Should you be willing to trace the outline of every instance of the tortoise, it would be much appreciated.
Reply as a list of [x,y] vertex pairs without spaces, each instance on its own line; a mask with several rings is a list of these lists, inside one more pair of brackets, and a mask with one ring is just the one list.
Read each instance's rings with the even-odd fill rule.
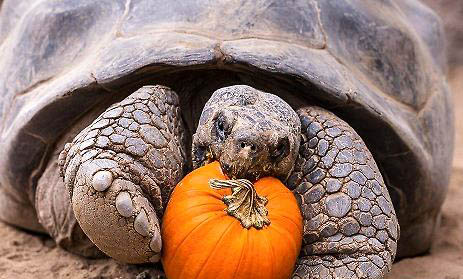
[[297,197],[304,219],[303,247],[294,271],[294,278],[384,278],[395,257],[411,256],[426,252],[431,245],[449,180],[454,134],[451,95],[445,79],[446,65],[441,22],[431,10],[416,0],[396,1],[283,1],[269,0],[247,1],[186,1],[130,0],[74,1],[4,0],[1,5],[0,28],[1,152],[0,161],[0,219],[14,226],[49,234],[59,245],[72,252],[89,257],[107,255],[126,263],[158,262],[162,247],[159,226],[170,192],[186,173],[212,160],[217,160],[231,177],[254,179],[267,174],[279,177]]

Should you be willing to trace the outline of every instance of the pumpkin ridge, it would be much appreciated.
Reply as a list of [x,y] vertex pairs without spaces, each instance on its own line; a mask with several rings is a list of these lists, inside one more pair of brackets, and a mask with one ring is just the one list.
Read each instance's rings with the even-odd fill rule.
[[291,218],[287,216],[275,214],[275,216],[269,216],[269,219],[277,221],[277,220],[282,219],[288,220],[297,228],[299,228],[299,225]]
[[[203,204],[197,204],[187,208],[189,210],[192,208],[194,208],[202,206],[217,206],[217,207],[221,206],[220,204],[212,203],[207,203]],[[176,219],[177,218],[173,217],[166,220],[164,220],[162,225],[163,225],[166,230]],[[203,214],[215,212],[222,212],[223,210],[223,208],[219,208],[212,210],[209,212],[204,212],[200,214]]]
[[[201,226],[210,221],[218,218],[223,216],[219,216],[215,215],[210,217],[209,217],[202,221],[189,232],[188,233],[177,246],[173,252],[173,256],[169,258],[171,259],[175,259],[176,253],[177,255],[178,250],[183,244],[190,235],[194,232]],[[170,261],[166,263],[166,264],[170,264]]]
[[[269,218],[272,217],[284,217],[290,219],[297,227],[298,225],[296,216],[293,215],[285,209],[289,206],[285,203],[286,204],[281,204],[281,203],[286,200],[279,199],[281,200],[272,200],[274,201],[268,203],[267,207],[269,211]],[[290,208],[294,211],[300,211],[300,210],[299,206],[295,205],[294,204],[294,208]],[[293,202],[297,203],[297,200]]]
[[214,248],[211,251],[203,265],[200,270],[198,274],[195,278],[197,279],[200,276],[204,269],[207,264],[221,243],[222,240],[232,227],[235,223],[236,220],[230,220],[230,222],[226,229],[224,231],[219,239],[215,244]]
[[205,203],[201,203],[201,200],[210,200],[206,203],[214,204],[223,204],[222,200],[222,196],[217,196],[201,191],[201,192],[195,195],[187,195],[189,194],[184,195],[184,193],[176,193],[176,194],[175,198],[184,200],[185,199],[190,199],[194,201],[190,203],[192,207],[198,204],[205,204]]
[[246,240],[245,245],[242,246],[242,248],[239,261],[237,265],[234,273],[232,278],[235,279],[236,277],[236,275],[242,263],[243,257],[246,250],[248,246],[249,236],[249,232],[247,229],[245,232],[246,236]]
[[[289,239],[291,240],[289,241],[293,244],[293,248],[297,248],[299,246],[298,244],[294,242],[294,238],[290,237],[287,231],[283,232],[282,232],[278,226],[276,226],[270,227],[269,225],[269,229],[270,229],[276,232],[284,237],[284,238]],[[292,249],[295,250],[297,249]],[[297,251],[299,251],[298,249]]]
[[[218,203],[209,203],[211,202],[207,203],[195,204],[193,205],[188,207],[188,210],[196,209],[197,207],[206,206],[215,206],[220,207],[218,206],[222,207],[222,205]],[[217,211],[222,211],[225,209],[223,208],[220,209],[220,210]]]
[[[266,196],[275,195],[281,193],[288,193],[289,190],[284,184],[281,180],[275,178],[269,177],[263,177],[265,178],[261,178],[253,183],[253,184],[255,188],[258,193]],[[284,187],[277,186],[275,185],[279,184],[283,186]]]
[[199,192],[204,194],[205,195],[213,195],[214,197],[218,197],[222,195],[218,192],[209,191],[206,189],[188,189],[182,190],[184,189],[178,189],[180,190],[176,193],[177,195],[182,194],[194,192]]
[[[290,194],[286,191],[285,190],[281,190],[281,191],[273,193],[269,194],[271,195],[266,195],[264,193],[264,196],[266,196],[269,202],[272,200],[282,198],[282,199],[286,198],[281,196]],[[291,194],[292,195],[292,192]]]
[[[270,244],[272,252],[272,260],[274,264],[272,266],[272,271],[276,268],[279,272],[274,273],[272,278],[277,278],[281,279],[288,278],[292,278],[291,275],[294,269],[294,265],[297,260],[300,251],[300,245],[295,244],[299,249],[291,249],[291,251],[287,250],[284,252],[291,252],[286,254],[281,254],[282,250],[281,247],[281,243],[284,243],[290,246],[295,243],[295,239],[292,235],[284,234],[283,235],[280,230],[272,230],[274,231],[269,231],[269,235],[274,238],[281,238],[282,235],[286,236],[286,240],[280,242],[270,241]],[[290,258],[292,263],[291,267],[288,267],[288,258]],[[285,274],[282,274],[283,269],[285,272]],[[280,249],[274,247],[279,247],[280,245]],[[288,270],[285,268],[291,268]],[[277,252],[274,250],[277,249]],[[302,232],[301,235],[302,238]]]
[[187,190],[177,193],[180,194],[188,194],[194,192],[199,193],[197,194],[202,194],[202,195],[214,198],[216,198],[219,200],[221,200],[222,196],[220,193],[216,192],[216,193],[211,191],[195,189],[190,189],[192,190]]
[[[269,246],[269,249],[271,252],[269,256],[271,263],[274,263],[275,261],[275,254],[272,243],[271,239],[269,239],[269,231],[264,231],[266,232],[263,232],[265,238],[268,246]],[[269,265],[271,266],[271,270],[270,275],[271,273],[271,278],[274,278],[274,270],[273,265]]]
[[[291,193],[291,197],[290,197],[289,193],[285,192],[280,192],[282,193],[277,193],[273,196],[272,197],[266,196],[268,200],[268,204],[272,203],[276,200],[284,200],[288,199],[295,196]],[[267,207],[269,207],[268,205]]]

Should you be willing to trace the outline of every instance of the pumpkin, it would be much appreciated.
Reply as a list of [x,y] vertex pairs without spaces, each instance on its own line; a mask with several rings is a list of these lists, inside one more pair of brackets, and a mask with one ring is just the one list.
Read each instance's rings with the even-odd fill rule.
[[222,171],[218,162],[213,162],[190,173],[177,185],[172,194],[164,215],[161,230],[163,242],[162,263],[168,279],[187,278],[200,278],[204,279],[215,278],[250,278],[257,279],[290,278],[300,249],[302,238],[302,218],[295,196],[278,179],[270,177],[262,178],[253,184],[246,180],[228,180]]

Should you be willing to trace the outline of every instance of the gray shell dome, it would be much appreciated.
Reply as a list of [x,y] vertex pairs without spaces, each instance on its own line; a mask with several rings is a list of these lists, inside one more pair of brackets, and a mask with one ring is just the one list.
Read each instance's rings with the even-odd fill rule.
[[[24,216],[33,214],[33,197],[23,189],[33,189],[56,143],[63,133],[94,106],[124,86],[147,78],[170,73],[181,74],[183,70],[214,69],[247,73],[258,72],[276,79],[288,80],[318,104],[332,111],[349,123],[362,137],[375,157],[393,199],[402,229],[401,243],[411,239],[413,223],[436,219],[445,195],[450,173],[454,131],[451,98],[445,79],[446,68],[442,28],[439,20],[432,11],[415,0],[387,1],[308,1],[304,0],[282,1],[271,0],[237,1],[186,0],[78,1],[26,0],[19,3],[7,0],[2,3],[0,18],[0,138],[0,187],[32,210],[23,209]],[[0,201],[0,216],[6,205]]]

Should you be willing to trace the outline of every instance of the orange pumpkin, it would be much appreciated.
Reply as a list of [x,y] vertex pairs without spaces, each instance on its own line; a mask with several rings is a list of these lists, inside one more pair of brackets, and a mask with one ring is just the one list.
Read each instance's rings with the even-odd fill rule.
[[[186,278],[200,278],[205,279],[214,278],[250,278],[257,279],[290,278],[301,246],[302,236],[302,217],[296,200],[293,195],[278,179],[269,177],[258,180],[254,185],[255,193],[243,188],[223,189],[217,183],[213,190],[210,186],[211,181],[224,181],[228,178],[223,173],[218,162],[214,162],[191,172],[177,186],[171,196],[163,218],[162,231],[163,246],[162,261],[165,272],[169,279]],[[244,194],[249,194],[244,201],[250,201],[253,193],[255,198],[250,204],[265,206],[256,210],[257,214],[252,218],[250,223],[232,216],[237,203],[233,204],[237,197],[244,197]],[[250,216],[249,208],[240,211],[243,216]],[[237,205],[243,204],[242,199]]]

